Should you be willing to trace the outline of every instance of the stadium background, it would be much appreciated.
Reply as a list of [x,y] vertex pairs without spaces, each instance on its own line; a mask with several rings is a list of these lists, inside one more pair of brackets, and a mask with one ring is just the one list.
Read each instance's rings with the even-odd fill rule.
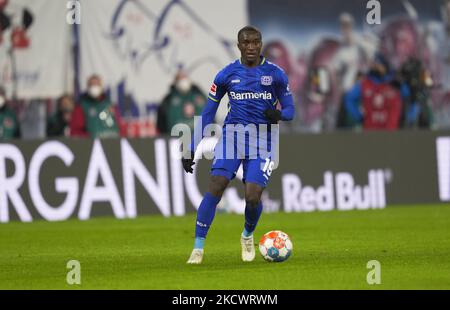
[[[367,1],[348,0],[344,1],[235,0],[227,1],[181,0],[81,0],[81,24],[67,24],[67,0],[8,0],[0,0],[0,23],[5,23],[4,16],[10,17],[11,27],[0,31],[0,83],[5,89],[23,130],[21,139],[0,141],[0,289],[325,289],[448,289],[450,285],[450,215],[450,71],[447,59],[450,54],[448,1],[382,1],[382,24],[370,26],[365,22]],[[294,254],[284,264],[269,264],[259,257],[252,264],[242,264],[239,255],[239,234],[242,230],[244,205],[240,171],[225,193],[207,241],[205,260],[201,266],[186,266],[186,259],[192,247],[196,209],[205,190],[210,161],[201,159],[193,175],[184,173],[179,158],[177,140],[156,131],[157,108],[181,65],[205,93],[217,71],[237,57],[236,33],[244,24],[254,24],[262,30],[265,43],[274,59],[288,73],[298,113],[294,122],[281,125],[280,164],[262,198],[265,210],[254,237],[276,229],[288,232],[294,244]],[[371,50],[377,41],[396,68],[410,55],[420,58],[434,78],[429,100],[434,116],[433,128],[390,131],[338,130],[335,123],[339,96],[336,91],[336,73],[329,65],[340,39],[339,18],[344,11],[350,13],[355,21],[355,30]],[[120,138],[99,139],[59,137],[46,138],[46,118],[54,113],[58,97],[68,92],[77,99],[86,89],[86,78],[93,73],[100,74],[104,78],[107,93],[118,107],[126,126],[126,134]],[[309,77],[317,68],[325,68],[331,86],[325,96],[310,89]],[[379,260],[382,270],[382,283],[376,286],[368,282],[368,261]],[[81,263],[81,285],[67,282],[73,260]],[[215,139],[204,139],[203,152],[209,155]],[[217,122],[223,120],[227,108],[223,101]],[[312,103],[309,96],[323,100]]]
[[[448,51],[442,38],[445,25],[439,0],[432,3],[391,1],[382,3],[383,24],[370,26],[365,21],[367,9],[362,1],[310,3],[285,1],[235,1],[232,5],[200,1],[131,1],[113,0],[81,1],[81,23],[72,25],[65,22],[68,10],[64,1],[41,0],[34,2],[15,0],[4,10],[18,17],[25,8],[34,14],[33,23],[27,31],[29,45],[13,48],[5,39],[0,46],[1,60],[1,84],[6,86],[8,96],[13,98],[22,124],[24,141],[4,142],[0,147],[2,182],[20,190],[19,194],[6,199],[7,190],[2,191],[0,218],[3,223],[13,219],[29,220],[36,218],[62,220],[74,216],[84,219],[97,214],[115,215],[120,218],[152,213],[179,216],[196,209],[206,188],[205,179],[209,163],[202,159],[194,177],[182,173],[180,164],[176,159],[176,140],[157,135],[155,127],[156,110],[179,67],[186,67],[193,80],[206,92],[215,73],[239,55],[235,45],[235,34],[242,25],[250,23],[262,28],[265,45],[279,44],[285,52],[278,62],[288,72],[296,99],[298,115],[292,125],[286,126],[281,149],[281,165],[263,198],[267,212],[383,208],[389,205],[446,202],[450,200],[449,137],[450,118],[446,117],[450,106],[446,101],[450,87],[447,77],[450,73],[444,59]],[[392,24],[399,20],[413,27],[409,35],[412,41],[400,54],[398,50],[388,51],[393,63],[401,61],[394,57],[421,56],[432,71],[435,87],[432,92],[433,108],[436,120],[432,131],[405,131],[397,133],[332,133],[335,129],[322,125],[320,113],[338,112],[330,108],[312,116],[308,111],[306,75],[316,66],[312,55],[330,47],[321,43],[339,39],[338,18],[341,12],[349,12],[355,17],[355,30],[367,36],[369,42],[383,39],[386,32],[396,36]],[[45,119],[54,107],[54,99],[64,93],[79,94],[84,91],[85,81],[94,72],[104,77],[108,93],[129,125],[128,136],[131,140],[71,140],[45,141]],[[220,210],[243,213],[244,205],[238,181],[234,181],[225,194],[220,206]],[[334,106],[339,103],[331,94],[324,102],[324,106]],[[58,188],[57,183],[75,182],[71,190]],[[124,166],[126,156],[132,156],[136,165]],[[226,105],[222,104],[220,121],[226,113]],[[215,142],[207,141],[206,152]]]

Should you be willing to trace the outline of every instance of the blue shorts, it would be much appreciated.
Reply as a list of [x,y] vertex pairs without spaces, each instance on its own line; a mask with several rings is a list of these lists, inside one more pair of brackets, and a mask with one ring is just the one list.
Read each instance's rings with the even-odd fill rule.
[[274,157],[275,151],[274,147],[277,142],[278,136],[273,134],[277,134],[277,130],[264,131],[256,127],[253,131],[250,130],[246,131],[244,127],[240,128],[229,124],[224,126],[222,134],[215,148],[214,152],[215,156],[211,170],[211,175],[216,176],[223,176],[230,180],[234,179],[241,164],[243,165],[243,182],[255,183],[264,188],[267,186],[270,177],[275,167]]
[[267,187],[269,179],[273,169],[274,163],[270,158],[265,159],[259,158],[253,159],[214,159],[211,171],[211,176],[223,176],[230,180],[234,179],[241,163],[243,164],[243,182],[254,183],[264,188]]

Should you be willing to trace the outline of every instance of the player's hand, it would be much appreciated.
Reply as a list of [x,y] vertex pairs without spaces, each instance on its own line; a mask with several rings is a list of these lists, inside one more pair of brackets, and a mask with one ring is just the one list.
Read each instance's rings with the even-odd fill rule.
[[191,151],[190,154],[190,158],[188,158],[189,156],[189,154],[184,155],[182,159],[182,161],[183,169],[184,169],[186,173],[193,173],[193,168],[191,167],[195,164],[194,159],[194,152]]
[[281,111],[280,111],[277,109],[267,109],[264,113],[265,117],[269,120],[271,124],[277,124],[281,119]]

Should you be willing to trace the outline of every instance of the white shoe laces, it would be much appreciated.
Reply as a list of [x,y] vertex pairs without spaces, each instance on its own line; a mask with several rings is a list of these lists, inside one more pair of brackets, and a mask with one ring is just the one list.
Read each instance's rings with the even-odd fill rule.
[[243,238],[244,242],[244,244],[246,251],[250,252],[251,250],[252,252],[253,246],[253,238]]

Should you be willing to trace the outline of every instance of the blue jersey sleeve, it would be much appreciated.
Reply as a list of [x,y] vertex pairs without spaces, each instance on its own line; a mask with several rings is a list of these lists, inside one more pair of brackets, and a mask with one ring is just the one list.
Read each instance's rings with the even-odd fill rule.
[[207,98],[214,102],[219,103],[227,91],[226,86],[227,85],[226,78],[226,71],[222,69],[216,76],[213,83],[212,84]]
[[288,79],[287,75],[281,70],[278,70],[277,79],[275,86],[275,92],[278,99],[280,103],[282,108],[281,112],[281,116],[283,121],[291,121],[294,117],[295,110],[293,98],[291,92],[289,88]]
[[194,134],[191,141],[190,150],[194,152],[204,136],[204,130],[206,126],[210,125],[214,121],[217,110],[221,100],[227,91],[226,86],[226,78],[225,71],[223,70],[218,73],[210,89],[208,96],[207,102],[202,112],[200,122],[196,123],[194,129]]

